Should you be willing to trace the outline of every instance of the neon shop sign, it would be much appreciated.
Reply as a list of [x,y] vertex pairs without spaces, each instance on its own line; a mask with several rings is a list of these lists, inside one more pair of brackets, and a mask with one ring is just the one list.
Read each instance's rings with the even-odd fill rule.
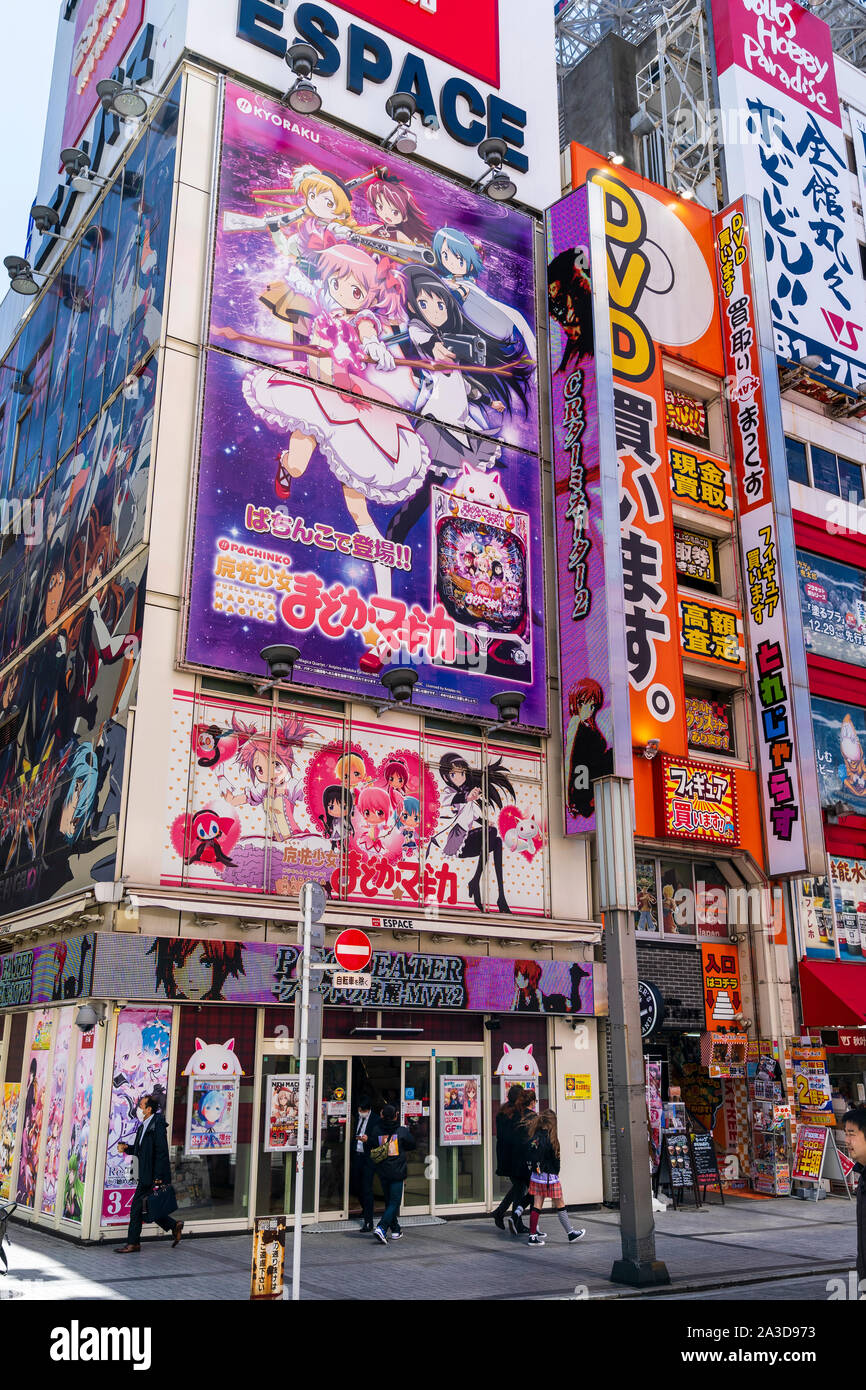
[[[486,97],[466,76],[452,75],[435,92],[424,59],[411,50],[396,73],[393,53],[384,35],[350,22],[346,30],[345,82],[347,90],[361,96],[370,84],[384,87],[383,97],[400,91],[413,94],[423,121],[430,126],[438,121],[453,141],[471,148],[490,136],[504,140],[508,148],[504,163],[521,173],[529,170],[529,158],[522,152],[528,112],[493,93]],[[291,40],[291,24],[297,37],[315,47],[319,57],[314,77],[329,78],[340,72],[344,59],[336,43],[342,36],[340,25],[331,12],[311,2],[297,5],[288,26],[284,7],[269,0],[239,0],[237,37],[284,59]],[[458,62],[465,72],[472,59],[465,56],[465,44],[451,43],[455,55],[445,54],[446,60]]]

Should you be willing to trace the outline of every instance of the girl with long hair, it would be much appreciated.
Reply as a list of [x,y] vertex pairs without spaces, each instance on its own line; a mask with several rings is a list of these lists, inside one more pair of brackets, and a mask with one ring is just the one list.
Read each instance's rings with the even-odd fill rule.
[[516,794],[501,758],[490,764],[485,777],[481,770],[471,768],[465,758],[455,753],[447,753],[440,759],[439,774],[446,788],[446,801],[452,813],[452,819],[446,830],[443,851],[449,857],[479,860],[468,886],[469,894],[479,911],[483,910],[481,895],[481,881],[487,857],[492,859],[498,888],[497,908],[502,914],[511,912],[505,896],[503,876],[503,845],[497,829],[489,820],[490,809],[502,809],[506,795],[515,802]]
[[376,224],[364,229],[368,234],[387,238],[405,244],[430,247],[433,229],[409,188],[396,176],[381,168],[369,185],[366,195],[376,218]]
[[319,821],[323,828],[325,834],[330,840],[332,850],[339,848],[346,834],[347,802],[350,798],[348,792],[338,785],[328,786],[323,795],[323,812],[319,817]]
[[529,1244],[535,1246],[544,1244],[547,1235],[538,1231],[538,1221],[546,1199],[550,1199],[570,1244],[585,1236],[585,1228],[572,1228],[564,1201],[559,1177],[561,1160],[556,1113],[548,1109],[539,1114],[533,1115],[527,1126],[530,1179],[529,1189],[532,1199]]
[[[369,369],[394,370],[395,360],[382,339],[385,327],[405,319],[404,283],[397,265],[386,257],[377,260],[359,247],[342,245],[325,249],[314,257],[318,279],[310,280],[293,265],[287,277],[290,284],[317,304],[320,311],[310,327],[310,346],[325,349],[333,362],[333,390],[327,390],[316,380],[305,380],[297,367],[290,376],[272,368],[257,368],[244,379],[243,390],[250,409],[272,429],[289,435],[289,446],[280,454],[275,489],[281,501],[289,497],[293,481],[303,476],[317,447],[342,487],[346,508],[358,532],[376,542],[384,540],[372,519],[369,503],[401,503],[421,486],[429,463],[428,449],[405,415],[393,409],[396,402],[368,378]],[[377,594],[391,596],[391,569],[373,560]]]
[[573,816],[589,817],[594,809],[593,781],[612,772],[612,753],[602,732],[596,722],[596,714],[604,703],[604,692],[598,681],[587,677],[578,682],[569,692],[569,712],[572,717],[568,727],[574,729],[571,741],[567,790],[567,807]]
[[254,201],[285,209],[288,215],[280,219],[281,225],[272,235],[276,248],[297,261],[304,261],[333,245],[358,227],[352,212],[351,188],[334,175],[325,172],[310,163],[296,167],[288,188],[256,191],[253,195]]
[[290,780],[294,771],[296,750],[312,732],[298,715],[289,715],[280,722],[273,743],[269,732],[257,730],[254,725],[246,725],[232,713],[232,728],[238,736],[240,745],[235,760],[236,766],[248,775],[251,785],[238,793],[230,789],[224,778],[220,777],[220,788],[225,800],[235,807],[246,805],[265,807],[269,832],[275,840],[284,841],[300,833],[294,814],[294,808],[303,796],[299,780]]
[[407,792],[409,780],[409,773],[407,765],[404,759],[398,755],[392,755],[386,761],[382,771],[382,776],[385,781],[391,805],[396,817],[402,812],[404,800]]
[[370,856],[381,856],[385,851],[383,839],[391,817],[391,801],[388,793],[381,788],[366,786],[360,792],[357,799],[356,821],[362,828],[356,837],[358,846]]

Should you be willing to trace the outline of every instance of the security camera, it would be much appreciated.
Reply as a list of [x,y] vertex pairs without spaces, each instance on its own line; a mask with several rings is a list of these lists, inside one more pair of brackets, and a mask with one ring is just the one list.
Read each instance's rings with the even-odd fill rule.
[[91,1032],[95,1026],[104,1024],[105,1018],[105,1005],[101,1002],[88,1002],[80,1006],[75,1019],[76,1026],[84,1033]]
[[289,645],[274,644],[265,648],[260,653],[261,658],[268,666],[272,681],[291,680],[294,666],[300,656],[299,648]]
[[491,697],[491,701],[498,714],[499,722],[506,725],[518,723],[520,708],[526,698],[523,691],[509,691],[498,692]]
[[410,702],[413,688],[419,678],[416,670],[409,668],[395,667],[384,672],[380,679],[382,684],[392,697],[393,701],[399,704]]

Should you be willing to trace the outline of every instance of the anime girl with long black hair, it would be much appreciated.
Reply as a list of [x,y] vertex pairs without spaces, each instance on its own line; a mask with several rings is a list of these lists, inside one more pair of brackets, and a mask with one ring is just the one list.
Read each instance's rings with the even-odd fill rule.
[[453,816],[446,830],[443,851],[446,856],[478,860],[477,868],[468,885],[468,891],[479,911],[483,910],[481,898],[481,880],[485,865],[484,849],[486,836],[486,854],[492,860],[498,887],[497,908],[502,914],[511,912],[505,896],[503,876],[503,844],[497,828],[489,820],[490,809],[502,810],[506,797],[516,801],[514,788],[500,757],[489,766],[485,777],[481,770],[471,768],[465,758],[455,753],[447,753],[440,759],[439,774],[446,788],[446,803]]
[[521,338],[507,343],[485,335],[466,318],[457,298],[439,275],[423,266],[409,266],[403,272],[406,289],[407,331],[394,341],[403,347],[407,356],[431,363],[430,371],[421,366],[413,372],[419,390],[413,408],[421,418],[416,430],[428,447],[431,461],[423,484],[389,521],[388,539],[401,543],[429,507],[431,486],[458,477],[465,463],[485,473],[496,463],[500,453],[498,438],[506,418],[520,408],[525,416],[534,367]]

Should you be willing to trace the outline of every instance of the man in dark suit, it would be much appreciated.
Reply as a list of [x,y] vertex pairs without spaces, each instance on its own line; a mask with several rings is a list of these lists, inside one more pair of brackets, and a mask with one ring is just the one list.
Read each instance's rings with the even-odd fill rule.
[[[158,1098],[151,1094],[140,1097],[138,1109],[142,1122],[131,1147],[123,1143],[118,1144],[118,1151],[138,1158],[138,1177],[136,1189],[133,1197],[126,1245],[118,1248],[115,1253],[139,1253],[145,1199],[157,1186],[170,1184],[171,1177],[165,1118],[158,1111]],[[173,1234],[172,1249],[180,1242],[184,1222],[169,1218],[163,1218],[155,1223]]]
[[866,1106],[858,1105],[853,1108],[844,1116],[843,1123],[850,1156],[855,1164],[855,1171],[858,1175],[856,1206],[857,1240],[857,1270],[861,1297],[866,1293]]
[[361,1232],[372,1232],[374,1211],[373,1180],[375,1172],[374,1166],[369,1156],[371,1146],[370,1139],[374,1128],[370,1097],[361,1097],[355,1123],[350,1163],[350,1190],[357,1195],[361,1203],[363,1216]]

